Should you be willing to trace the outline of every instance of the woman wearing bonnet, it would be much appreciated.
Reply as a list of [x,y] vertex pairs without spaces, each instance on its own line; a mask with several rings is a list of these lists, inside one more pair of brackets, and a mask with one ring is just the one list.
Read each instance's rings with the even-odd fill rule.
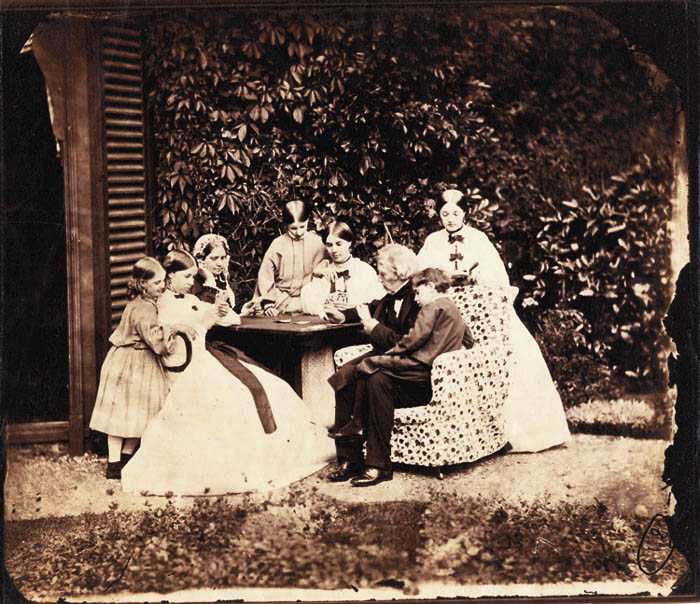
[[[511,306],[511,328],[510,333],[512,350],[510,370],[511,380],[510,394],[505,404],[506,434],[513,452],[531,452],[543,450],[569,441],[570,435],[562,403],[548,368],[536,341]],[[480,284],[503,289],[512,302],[517,294],[517,288],[511,286],[506,268],[496,248],[484,233],[466,224],[465,219],[469,208],[462,192],[455,189],[444,190],[436,209],[444,228],[429,235],[418,254],[420,268],[441,268],[451,273],[457,280],[466,278]]]
[[[205,336],[221,315],[219,308],[224,299],[223,291],[212,288],[202,281],[194,256],[181,250],[172,250],[163,261],[169,290],[159,297],[159,314],[197,336],[190,340],[185,362],[169,369],[171,387],[162,407],[145,430],[140,449],[122,470],[122,487],[125,492],[147,492],[155,494],[201,495],[266,490],[298,480],[322,468],[333,454],[324,430],[305,403],[285,381],[237,354],[221,354]],[[199,279],[200,296],[196,297],[189,292]]]
[[[197,240],[193,248],[192,253],[201,269],[205,269],[210,275],[206,282],[208,286],[227,293],[225,302],[220,309],[220,315],[216,324],[225,327],[240,324],[240,318],[234,310],[235,302],[235,295],[229,280],[228,270],[230,255],[228,243],[224,237],[218,234],[210,233],[202,236]],[[196,283],[193,293],[198,294],[198,287]]]
[[[201,236],[195,243],[192,254],[198,263],[199,269],[194,282],[192,293],[201,299],[211,302],[212,289],[227,294],[218,309],[218,318],[215,325],[221,327],[227,327],[241,324],[240,316],[234,311],[235,295],[228,276],[229,255],[229,247],[225,238],[217,234],[211,233]],[[255,392],[260,390],[259,384],[250,376],[243,363],[267,370],[264,366],[240,349],[218,339],[218,332],[214,331],[207,335],[206,349],[213,356],[236,377],[242,380]]]

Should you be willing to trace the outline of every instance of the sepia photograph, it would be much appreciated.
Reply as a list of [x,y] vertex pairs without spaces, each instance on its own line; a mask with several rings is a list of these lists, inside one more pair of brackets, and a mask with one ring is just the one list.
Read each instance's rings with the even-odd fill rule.
[[6,0],[0,7],[2,47],[1,356],[4,602],[392,601],[482,598],[689,601],[699,596],[698,466],[698,7],[685,2],[328,2],[191,0]]

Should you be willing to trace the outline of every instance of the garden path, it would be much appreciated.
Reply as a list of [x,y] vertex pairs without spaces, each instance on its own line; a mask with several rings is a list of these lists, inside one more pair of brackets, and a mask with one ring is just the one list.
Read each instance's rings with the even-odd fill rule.
[[[308,489],[347,502],[425,500],[440,493],[469,496],[480,496],[495,503],[536,503],[552,506],[565,502],[576,504],[602,503],[612,510],[646,518],[667,510],[667,492],[661,479],[666,441],[575,434],[567,445],[539,453],[499,455],[448,473],[442,481],[426,473],[397,471],[392,481],[367,489],[354,488],[345,483],[337,484],[326,482],[327,468],[293,485],[295,489]],[[116,507],[121,511],[133,511],[166,506],[167,498],[123,493],[118,482],[104,479],[104,459],[91,454],[75,458],[67,456],[63,445],[10,446],[8,453],[8,470],[5,485],[5,519],[10,520],[77,515],[86,512],[105,512]],[[247,497],[255,501],[266,500],[273,503],[287,497],[289,488],[282,488],[266,494],[229,495],[226,500],[236,504]],[[195,499],[191,497],[173,497],[176,507],[189,507]]]

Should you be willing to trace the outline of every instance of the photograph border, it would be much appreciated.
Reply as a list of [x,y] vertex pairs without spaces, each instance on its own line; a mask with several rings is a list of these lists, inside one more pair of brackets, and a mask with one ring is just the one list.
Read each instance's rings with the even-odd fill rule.
[[[688,238],[690,261],[689,278],[676,292],[676,299],[682,295],[685,309],[690,310],[684,329],[691,334],[695,349],[678,349],[677,362],[687,386],[678,388],[676,407],[676,423],[687,427],[680,431],[682,438],[674,443],[680,458],[692,460],[692,488],[689,492],[686,485],[671,485],[677,501],[675,515],[690,507],[692,511],[695,546],[693,564],[695,596],[700,596],[700,529],[698,518],[700,459],[700,361],[697,355],[700,341],[700,192],[700,96],[698,91],[700,36],[698,24],[700,10],[697,2],[670,2],[659,0],[636,2],[632,0],[535,2],[516,0],[497,2],[447,1],[441,2],[405,1],[364,2],[349,0],[338,2],[264,0],[233,2],[222,0],[205,0],[201,2],[189,0],[6,0],[0,9],[0,14],[24,11],[48,14],[53,11],[68,11],[113,12],[117,15],[141,15],[165,10],[233,7],[237,9],[302,10],[306,8],[356,7],[389,8],[435,6],[570,6],[592,9],[605,20],[605,11],[612,8],[633,10],[663,7],[676,14],[684,14],[684,20],[675,27],[675,33],[682,31],[685,44],[684,58],[673,44],[673,32],[660,30],[657,26],[647,27],[649,37],[632,40],[642,53],[646,52],[645,44],[653,46],[672,63],[683,57],[685,61],[685,78],[682,105],[686,110],[685,135],[686,139],[688,186]],[[81,357],[80,335],[71,334],[69,326],[69,335],[74,353],[70,370],[71,394],[70,415],[79,414],[83,423],[83,396],[73,393],[81,390],[85,378],[80,368],[91,360]],[[519,601],[597,601],[608,602],[691,601],[686,594],[664,598],[645,596],[593,596],[589,599],[576,596],[545,598],[513,598]],[[81,453],[85,437],[83,430],[71,423],[70,446],[72,455]],[[72,252],[68,241],[69,279],[79,280],[77,249]],[[81,313],[79,296],[72,295],[69,281],[69,314],[79,318]],[[6,470],[7,425],[3,416],[2,425],[2,470],[4,478]],[[69,208],[66,202],[67,233],[81,218],[76,208]],[[7,225],[5,221],[3,208],[0,241],[4,263]],[[1,327],[3,358],[11,351],[12,342],[6,341]],[[12,594],[4,591],[10,584],[5,572],[3,594],[10,601],[15,601]],[[7,285],[2,275],[0,283],[3,310]],[[87,349],[86,354],[91,355],[93,364],[96,353],[94,346]],[[3,144],[2,157],[11,152]],[[4,191],[4,162],[3,158],[3,195]],[[494,602],[500,598],[484,598]],[[621,24],[610,21],[617,28]]]

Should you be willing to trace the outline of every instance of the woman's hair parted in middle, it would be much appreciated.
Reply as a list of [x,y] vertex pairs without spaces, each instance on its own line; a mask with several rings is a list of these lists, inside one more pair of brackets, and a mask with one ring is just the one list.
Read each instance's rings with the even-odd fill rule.
[[467,199],[462,192],[455,188],[451,188],[442,192],[436,206],[436,210],[439,214],[443,207],[448,204],[455,204],[467,214],[469,210]]
[[412,276],[412,284],[414,288],[428,284],[433,285],[436,291],[440,293],[444,293],[447,292],[452,282],[451,278],[444,270],[437,268],[426,268],[419,271]]
[[310,212],[310,207],[303,201],[297,200],[286,202],[282,210],[282,220],[285,225],[289,225],[295,222],[304,222],[309,218]]
[[402,280],[408,280],[416,271],[418,267],[418,260],[416,254],[410,249],[400,244],[395,243],[391,243],[382,247],[378,252],[377,261],[387,263],[394,273],[397,279]]
[[171,250],[164,258],[162,265],[166,272],[166,275],[185,270],[197,265],[195,258],[190,253],[183,250]]
[[329,224],[324,237],[324,241],[330,236],[334,236],[342,240],[350,242],[352,245],[354,242],[354,234],[348,224],[343,221],[334,221]]
[[221,247],[226,255],[230,255],[229,247],[226,238],[220,235],[212,233],[199,236],[193,247],[192,254],[198,262],[203,262],[215,248]]

